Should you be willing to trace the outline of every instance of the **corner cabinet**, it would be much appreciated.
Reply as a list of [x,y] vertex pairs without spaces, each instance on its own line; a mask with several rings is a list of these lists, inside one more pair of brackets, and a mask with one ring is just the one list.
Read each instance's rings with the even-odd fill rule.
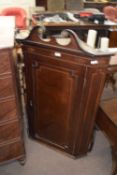
[[[51,145],[64,151],[74,156],[83,156],[89,151],[92,141],[93,130],[95,122],[95,116],[99,101],[103,88],[105,80],[106,73],[108,62],[107,56],[99,57],[94,57],[93,55],[89,55],[83,52],[79,47],[77,42],[75,38],[70,33],[71,41],[67,46],[59,45],[54,37],[49,41],[45,39],[40,38],[38,32],[38,27],[35,27],[28,38],[22,41],[25,66],[27,93],[27,102],[26,100],[29,128],[29,135],[33,138],[42,141],[47,144]],[[94,60],[98,62],[98,64],[93,64]]]
[[24,146],[23,132],[22,121],[20,110],[17,90],[16,85],[16,75],[14,62],[12,54],[12,49],[1,49],[0,52],[0,163],[3,163],[7,161],[15,160],[19,160],[22,165],[24,162],[25,155]]

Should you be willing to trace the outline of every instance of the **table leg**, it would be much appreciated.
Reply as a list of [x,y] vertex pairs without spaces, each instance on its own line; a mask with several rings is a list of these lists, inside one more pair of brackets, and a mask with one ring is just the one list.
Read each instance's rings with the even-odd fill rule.
[[117,149],[113,146],[111,146],[112,156],[112,175],[117,175]]

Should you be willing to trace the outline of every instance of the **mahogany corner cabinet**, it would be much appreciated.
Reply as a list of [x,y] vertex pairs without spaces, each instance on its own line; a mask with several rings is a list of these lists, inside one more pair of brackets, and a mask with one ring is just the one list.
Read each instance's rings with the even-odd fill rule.
[[39,27],[34,27],[30,34],[26,39],[21,41],[24,56],[25,70],[27,99],[26,100],[27,112],[29,128],[29,135],[36,140],[38,140],[55,147],[75,157],[86,155],[89,150],[91,146],[94,126],[95,122],[96,113],[101,95],[103,90],[109,59],[109,55],[95,55],[82,50],[79,44],[78,38],[74,32],[70,30],[67,31],[69,37],[60,37],[57,33],[57,35],[43,37],[39,32]]

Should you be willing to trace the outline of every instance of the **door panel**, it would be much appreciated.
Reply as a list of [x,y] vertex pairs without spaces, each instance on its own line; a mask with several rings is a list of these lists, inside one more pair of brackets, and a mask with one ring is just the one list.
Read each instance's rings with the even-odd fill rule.
[[26,71],[27,97],[27,107],[29,127],[29,131],[30,135],[34,138],[45,142],[66,150],[68,152],[73,153],[74,141],[76,138],[76,134],[74,134],[74,130],[76,127],[77,122],[77,128],[79,128],[80,113],[82,93],[83,85],[84,83],[85,67],[74,63],[74,64],[64,62],[63,59],[55,60],[52,56],[53,62],[50,62],[50,57],[45,57],[35,53],[31,53],[25,50],[25,58]]
[[[71,114],[73,111],[73,103],[75,96],[74,96],[76,85],[78,85],[79,80],[79,76],[80,70],[76,73],[71,70],[68,70],[63,68],[62,70],[58,67],[43,65],[37,63],[38,67],[33,68],[32,74],[33,80],[33,90],[34,98],[33,100],[35,104],[34,107],[34,127],[35,137],[48,140],[49,141],[60,146],[66,147],[69,143],[68,143],[70,131],[69,131],[71,126],[70,121]],[[80,99],[79,102],[80,104]]]
[[38,118],[36,118],[35,122],[37,135],[38,133],[40,137],[43,137],[55,143],[62,144],[60,145],[65,145],[67,141],[68,130],[69,126],[70,109],[71,97],[72,95],[73,81],[68,72],[60,71],[53,68],[51,68],[44,66],[40,66],[40,67],[35,73],[36,80],[35,81],[36,92],[35,96],[38,101],[37,102],[37,107],[38,105],[37,112]]

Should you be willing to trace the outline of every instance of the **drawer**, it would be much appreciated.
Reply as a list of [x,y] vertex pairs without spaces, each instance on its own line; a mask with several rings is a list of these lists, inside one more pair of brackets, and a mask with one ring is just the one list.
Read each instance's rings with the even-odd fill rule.
[[13,96],[14,95],[14,91],[12,77],[10,76],[8,77],[0,77],[0,98],[6,98],[10,96]]
[[0,144],[4,142],[8,142],[8,140],[14,139],[20,137],[21,137],[21,131],[20,126],[18,121],[13,121],[15,122],[11,122],[3,125],[0,125]]
[[24,155],[24,150],[22,142],[18,141],[20,142],[11,143],[6,145],[0,146],[0,162],[11,160],[19,157],[23,155]]
[[16,105],[16,101],[14,98],[6,101],[4,101],[0,102],[0,122],[4,122],[8,120],[16,119],[17,117],[17,110]]
[[82,64],[89,63],[89,59],[88,59],[85,57],[78,55],[80,56],[76,55],[70,54],[58,49],[52,50],[53,49],[48,50],[50,49],[36,48],[29,48],[31,47],[25,49],[26,54],[25,52],[26,55],[28,51],[28,53],[36,54],[34,55],[41,57],[39,56],[43,56],[47,58],[46,59],[51,57],[51,59],[59,60],[64,61],[70,62],[74,62],[74,64],[80,64],[78,63]]
[[0,54],[0,74],[8,73],[11,72],[11,67],[10,62],[9,53],[8,52],[4,52]]

